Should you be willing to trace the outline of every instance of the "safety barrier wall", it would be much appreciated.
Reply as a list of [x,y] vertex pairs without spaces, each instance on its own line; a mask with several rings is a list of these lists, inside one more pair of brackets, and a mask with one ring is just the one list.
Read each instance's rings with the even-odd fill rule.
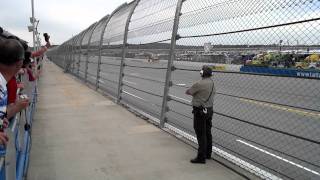
[[[214,98],[213,135],[213,149],[215,153],[265,179],[320,179],[320,87],[319,78],[304,76],[297,77],[271,72],[259,74],[259,66],[277,66],[284,69],[290,65],[291,70],[296,68],[298,64],[304,64],[303,68],[314,66],[313,72],[319,73],[319,59],[303,60],[308,55],[319,56],[320,42],[320,0],[220,0],[216,1],[198,0],[137,0],[120,6],[111,13],[48,53],[51,60],[64,69],[112,97],[118,102],[138,111],[158,123],[160,127],[168,128],[195,142],[190,101],[192,99],[183,93],[196,81],[200,79],[199,71],[204,63],[214,66],[214,80],[217,92]],[[248,68],[258,68],[254,71],[247,72],[239,71]]]

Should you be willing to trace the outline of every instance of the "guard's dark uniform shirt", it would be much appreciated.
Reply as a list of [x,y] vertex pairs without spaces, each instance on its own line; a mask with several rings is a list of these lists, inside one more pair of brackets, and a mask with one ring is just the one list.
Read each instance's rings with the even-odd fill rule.
[[192,100],[194,119],[194,128],[196,133],[197,139],[199,145],[197,159],[204,160],[207,156],[207,158],[211,157],[212,149],[212,137],[211,130],[212,126],[213,106],[213,98],[215,94],[215,89],[213,81],[211,78],[205,78],[192,85],[192,87],[187,91],[193,96]]
[[[210,79],[212,78],[205,78],[201,80],[192,85],[192,86],[189,90],[189,91],[193,97],[192,100],[192,105],[198,107],[199,107],[202,105],[204,107],[212,107],[213,105],[213,98],[215,94],[215,88],[212,80]],[[213,90],[213,91],[210,97],[209,96],[211,92],[212,88]],[[208,100],[206,103],[205,101],[208,99]]]

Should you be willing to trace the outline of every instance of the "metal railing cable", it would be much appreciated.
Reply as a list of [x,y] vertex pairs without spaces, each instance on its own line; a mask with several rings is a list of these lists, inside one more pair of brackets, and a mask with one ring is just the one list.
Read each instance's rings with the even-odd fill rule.
[[138,68],[147,69],[152,69],[157,70],[155,69],[160,70],[165,70],[168,68],[164,67],[155,67],[141,66],[137,66],[125,64],[126,67]]
[[[309,111],[320,113],[320,110],[309,108],[304,107],[300,106],[296,106],[288,104],[270,101],[265,100],[256,98],[256,99],[248,97],[235,95],[231,94],[227,94],[222,92],[217,91],[216,94],[219,95],[227,96],[241,99],[252,100],[257,102],[268,103],[275,105],[283,106],[285,108],[292,108]],[[305,98],[310,97],[308,98],[313,98],[313,96],[305,94],[303,95],[299,94],[295,94],[286,92],[282,92],[285,93],[287,95],[291,95],[295,97],[303,96]],[[235,74],[250,75],[254,75],[250,73],[229,72],[213,71],[215,72],[213,73],[222,73]],[[191,69],[183,69],[185,71],[191,71],[195,72],[199,70]],[[185,86],[180,86],[176,83],[173,83],[174,86],[185,87],[185,88],[189,88],[191,87]],[[268,92],[267,90],[259,89],[259,87],[253,87],[256,89],[262,90],[266,92]],[[228,85],[224,84],[224,86],[236,87],[233,85]],[[277,76],[273,75],[272,77],[278,77],[280,78],[282,76]],[[178,68],[175,69],[178,70],[183,70],[179,68]],[[239,89],[243,88],[244,87],[239,87]],[[281,92],[278,92],[278,94],[281,94]],[[259,75],[257,74],[253,74],[255,75]],[[260,74],[259,74],[261,76],[264,76]],[[274,92],[276,91],[271,91]],[[251,89],[253,89],[252,87]]]
[[133,78],[137,78],[138,79],[150,81],[162,84],[165,83],[163,81],[156,79],[148,78],[134,75],[130,75],[126,74],[124,76]]
[[[240,135],[234,133],[223,129],[218,127],[214,125],[213,124],[213,128],[223,132],[234,136],[245,140],[249,142],[251,142],[258,145],[262,147],[264,147],[280,154],[282,154],[289,157],[296,159],[307,164],[313,165],[314,166],[320,168],[320,166],[314,163],[310,162],[307,161],[296,156],[291,155],[285,152],[283,152],[274,148],[263,144],[249,139]],[[179,115],[189,119],[193,119],[193,117],[188,116],[184,114],[178,112],[171,109],[170,108],[170,112],[172,112]]]
[[229,94],[222,93],[220,92],[216,92],[217,95],[221,95],[225,96],[232,97],[240,99],[250,100],[263,103],[268,103],[273,105],[277,105],[281,107],[288,108],[288,107],[297,109],[310,111],[315,112],[320,112],[320,110],[313,109],[302,107],[296,106],[285,104],[274,102],[262,100],[256,99],[240,96],[233,95]]
[[[248,100],[257,102],[258,103],[266,103],[279,106],[279,108],[292,108],[300,110],[304,110],[312,112],[320,113],[320,110],[319,110],[308,108],[303,107],[299,106],[295,106],[288,104],[281,103],[275,102],[264,100],[251,98],[243,96],[236,95],[223,93],[219,91],[218,91],[214,94],[219,95],[226,96],[235,98],[240,99]],[[171,85],[187,89],[188,88],[190,88],[190,86],[183,85],[183,86],[178,83],[174,83]],[[299,97],[299,95],[295,95],[293,96]],[[306,97],[308,96],[304,96],[302,97]],[[312,98],[312,96],[309,97]],[[288,92],[287,95],[289,94]],[[179,102],[181,101],[176,101]]]
[[[271,74],[263,73],[244,72],[227,71],[219,70],[220,71],[215,70],[211,71],[214,73],[227,74],[235,74],[246,75],[250,75],[255,76],[255,75],[267,77],[275,77],[282,78],[282,77],[298,79],[310,79],[317,80],[320,78],[314,77],[304,77],[300,76],[286,75]],[[188,71],[193,72],[197,72],[201,70],[197,69],[194,69],[178,68],[175,67],[175,70]]]
[[161,105],[154,103],[152,103],[152,102],[137,96],[129,92],[125,91],[123,91],[123,93],[128,95],[137,99],[139,99],[139,100],[151,105],[152,106],[159,108],[161,108]]
[[263,144],[249,139],[240,135],[236,134],[231,132],[218,127],[213,125],[214,130],[215,129],[223,132],[234,136],[245,140],[249,142],[251,142],[258,145],[262,147],[264,147],[280,154],[296,159],[307,164],[313,165],[314,166],[320,168],[320,166],[314,163],[306,161],[306,160],[300,158],[289,154],[285,152],[280,151],[274,148]]
[[148,94],[153,96],[162,98],[164,96],[160,95],[150,92],[146,91],[132,86],[125,83],[123,83],[123,85],[130,88],[138,91],[141,92]]
[[[163,39],[156,41],[149,42],[145,43],[133,44],[136,45],[142,46],[145,45],[149,45],[161,43],[170,41],[172,39],[169,38],[167,39]],[[130,43],[129,46],[130,48]]]
[[104,65],[115,66],[119,67],[120,65],[119,64],[115,64],[103,62],[101,62],[101,65]]
[[119,75],[119,72],[117,71],[111,70],[107,70],[109,71],[102,71],[99,73],[106,74]]
[[[213,144],[217,146],[222,148],[228,152],[231,152],[233,154],[237,155],[237,156],[250,161],[251,162],[267,169],[271,171],[277,173],[275,174],[280,175],[288,179],[294,180],[294,179],[285,174],[278,170],[273,169],[263,164],[258,162],[251,158],[243,155],[242,154],[237,152],[237,151],[230,148],[226,147],[218,142],[217,142],[213,140]],[[267,177],[265,177],[264,173],[258,171],[255,173],[262,173],[261,176],[265,178],[263,179],[270,179]],[[226,157],[227,160],[230,157]]]
[[192,120],[193,118],[184,114],[171,109],[170,108],[169,112],[172,112],[179,115]]
[[215,114],[226,117],[232,120],[238,121],[244,123],[265,129],[278,133],[292,137],[305,141],[319,145],[320,145],[320,141],[315,140],[307,138],[290,133],[279,130],[262,125],[252,122],[247,121],[242,119],[230,116],[226,114],[221,113],[214,111]]
[[109,78],[100,77],[100,79],[102,79],[98,81],[103,82],[101,80],[103,80],[116,84],[118,84],[118,82],[113,80],[107,79]]
[[312,19],[303,20],[299,21],[286,23],[274,25],[260,27],[248,29],[240,30],[235,31],[225,32],[210,34],[200,35],[184,36],[180,36],[180,38],[195,38],[199,37],[216,36],[232,34],[247,32],[250,32],[260,30],[273,28],[286,26],[291,25],[306,23],[306,22],[319,21],[320,19],[320,18],[314,18]]
[[[281,134],[288,135],[288,136],[296,138],[301,140],[308,141],[308,142],[320,145],[320,141],[315,140],[307,138],[290,133],[279,130],[262,125],[252,122],[247,121],[239,118],[235,117],[222,113],[215,111],[214,112],[215,114],[229,118],[229,119],[237,121],[248,124],[261,128],[276,132]],[[183,102],[180,100],[175,99],[171,97],[169,98],[174,101],[191,107],[192,105],[188,103],[184,102]]]

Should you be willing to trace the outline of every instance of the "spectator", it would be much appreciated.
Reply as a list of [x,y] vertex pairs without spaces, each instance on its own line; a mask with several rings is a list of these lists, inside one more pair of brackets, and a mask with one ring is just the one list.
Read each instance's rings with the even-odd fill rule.
[[28,57],[30,57],[32,53],[30,52],[26,52],[25,57],[26,55],[26,58],[24,62],[23,63],[23,73],[21,74],[27,74],[28,76],[28,80],[30,81],[34,81],[38,78],[39,74],[40,71],[38,70],[34,76],[33,70],[33,66],[32,68],[34,61],[33,61]]
[[[0,125],[5,125],[7,120],[7,99],[8,97],[6,84],[11,78],[15,76],[15,74],[19,71],[22,66],[24,57],[24,49],[22,45],[18,40],[12,39],[8,39],[1,42],[0,43]],[[5,133],[1,132],[0,135],[0,143],[5,145],[8,139],[8,138]]]
[[198,152],[197,157],[191,160],[191,163],[198,163],[205,164],[206,160],[211,158],[212,148],[212,137],[211,130],[212,126],[213,106],[213,97],[215,93],[215,89],[213,80],[211,78],[212,72],[211,68],[207,66],[203,66],[200,72],[202,79],[199,81],[193,84],[191,88],[189,88],[186,92],[187,95],[191,95],[193,97],[192,100],[194,119],[194,127],[199,147],[198,148]]
[[[29,104],[29,99],[26,98],[17,100],[17,95],[18,85],[16,81],[16,77],[13,77],[7,84],[8,97],[7,112],[7,117],[9,118],[9,122],[11,122],[14,117],[16,113],[20,112],[22,110],[27,108]],[[21,88],[21,85],[20,86]]]
[[[31,58],[36,58],[36,62],[35,62],[37,66],[37,74],[36,74],[34,79],[33,81],[38,78],[41,72],[41,62],[43,60],[43,56],[44,54],[51,46],[50,40],[50,36],[46,33],[43,34],[46,42],[46,45],[42,47],[37,51],[32,52],[31,54]],[[28,71],[29,77],[33,76],[32,74],[31,76],[30,70]],[[41,60],[40,59],[41,57]]]
[[[38,58],[44,55],[44,54],[47,50],[48,49],[52,46],[51,45],[50,40],[49,42],[50,36],[46,33],[44,33],[45,41],[46,41],[46,45],[42,47],[37,51],[33,51],[31,55],[31,58]],[[37,62],[38,64],[38,61]]]
[[[17,102],[17,92],[18,88],[22,88],[23,86],[24,85],[20,83],[20,84],[17,83],[16,76],[14,76],[7,84],[8,98],[7,115],[9,119],[9,122],[11,122],[15,115],[15,114],[28,107],[29,103],[29,100],[27,99],[19,99]],[[28,47],[26,43],[21,41],[19,42],[23,45],[25,52],[25,58],[23,62],[25,63],[26,59],[29,59],[30,55],[31,54],[27,52]],[[18,72],[17,74],[19,74]]]

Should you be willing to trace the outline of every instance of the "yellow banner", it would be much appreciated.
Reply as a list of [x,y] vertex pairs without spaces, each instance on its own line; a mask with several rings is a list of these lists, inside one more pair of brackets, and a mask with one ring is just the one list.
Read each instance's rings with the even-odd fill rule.
[[226,70],[226,67],[223,65],[220,65],[216,66],[211,66],[212,70],[217,70],[222,71]]

